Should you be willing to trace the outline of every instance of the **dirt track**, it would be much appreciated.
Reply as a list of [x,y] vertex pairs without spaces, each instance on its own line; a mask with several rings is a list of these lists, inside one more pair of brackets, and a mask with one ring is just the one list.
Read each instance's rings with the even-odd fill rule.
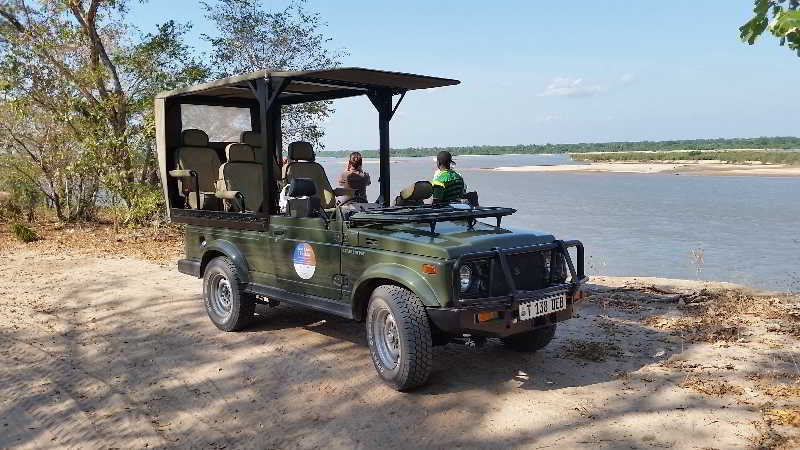
[[[434,372],[428,385],[411,393],[400,394],[379,383],[367,351],[362,325],[327,315],[282,306],[265,312],[245,333],[221,333],[207,320],[200,299],[201,283],[173,269],[134,259],[101,259],[14,248],[0,262],[0,447],[144,448],[149,447],[214,448],[448,448],[457,447],[596,448],[742,448],[756,443],[778,444],[792,426],[767,425],[764,405],[782,409],[799,403],[800,397],[769,397],[752,382],[754,376],[771,373],[799,377],[800,347],[797,340],[757,319],[749,320],[732,342],[696,342],[654,325],[651,315],[669,319],[678,315],[674,296],[660,291],[594,288],[599,293],[583,304],[579,317],[561,327],[553,344],[535,356],[514,353],[493,342],[475,351],[452,345],[436,348]],[[701,377],[710,387],[729,384],[737,389],[709,394],[693,377]],[[606,285],[620,285],[621,280],[600,280]]]

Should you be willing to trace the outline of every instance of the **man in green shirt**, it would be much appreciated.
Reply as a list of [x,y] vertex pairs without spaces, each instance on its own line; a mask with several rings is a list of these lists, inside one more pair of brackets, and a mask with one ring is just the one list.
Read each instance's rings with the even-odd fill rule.
[[432,181],[433,189],[433,203],[445,203],[457,201],[464,196],[466,189],[464,181],[460,174],[452,170],[451,166],[455,165],[450,152],[442,151],[437,154],[437,165],[438,169],[435,173]]

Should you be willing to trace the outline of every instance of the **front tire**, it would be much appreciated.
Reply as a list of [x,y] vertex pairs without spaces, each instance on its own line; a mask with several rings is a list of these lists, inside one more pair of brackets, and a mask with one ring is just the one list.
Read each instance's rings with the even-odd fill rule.
[[551,342],[555,335],[556,327],[556,323],[548,326],[509,336],[501,339],[504,345],[514,350],[522,352],[535,352],[544,348]]
[[428,379],[432,365],[432,344],[430,324],[424,307],[418,297],[408,290],[399,286],[383,285],[374,290],[369,303],[366,319],[367,338],[372,360],[379,375],[387,384],[400,392],[424,384]]
[[243,291],[241,281],[242,277],[238,269],[229,258],[220,256],[212,260],[205,269],[203,293],[205,308],[209,317],[216,327],[224,331],[239,331],[248,325],[254,316],[255,306],[255,297]]

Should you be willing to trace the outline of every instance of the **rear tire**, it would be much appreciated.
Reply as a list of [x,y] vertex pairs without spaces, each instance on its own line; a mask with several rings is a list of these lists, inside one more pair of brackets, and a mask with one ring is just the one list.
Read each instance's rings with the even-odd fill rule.
[[256,301],[254,296],[243,291],[241,282],[242,277],[237,268],[229,258],[221,256],[212,260],[205,269],[203,289],[204,304],[209,317],[216,327],[224,331],[239,331],[250,323],[254,315]]
[[368,308],[366,318],[367,338],[372,360],[379,375],[387,384],[400,392],[423,384],[427,381],[432,367],[432,344],[430,324],[424,307],[418,297],[408,290],[399,286],[383,285],[373,291]]
[[544,348],[551,342],[555,335],[556,327],[556,323],[548,326],[522,333],[509,336],[501,339],[502,343],[509,348],[521,352],[535,352]]

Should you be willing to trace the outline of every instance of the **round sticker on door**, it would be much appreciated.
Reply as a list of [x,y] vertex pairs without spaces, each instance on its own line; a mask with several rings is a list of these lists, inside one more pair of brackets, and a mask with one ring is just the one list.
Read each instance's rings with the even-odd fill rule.
[[304,243],[298,243],[295,248],[292,257],[295,270],[298,276],[303,279],[310,279],[315,272],[316,264],[315,254],[310,244],[302,242]]

